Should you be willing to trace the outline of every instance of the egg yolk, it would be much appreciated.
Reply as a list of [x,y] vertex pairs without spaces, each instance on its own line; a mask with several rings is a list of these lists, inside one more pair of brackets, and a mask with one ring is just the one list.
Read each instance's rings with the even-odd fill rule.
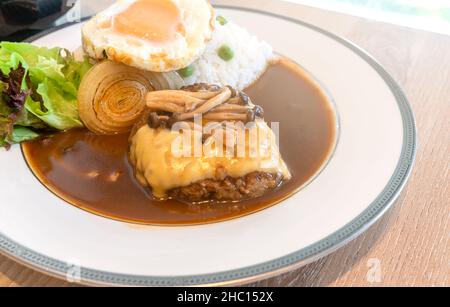
[[175,38],[177,33],[182,33],[184,28],[182,22],[181,15],[177,6],[171,0],[142,0],[134,2],[126,10],[119,14],[114,19],[114,29],[122,34],[135,36],[141,38],[157,43],[161,43],[171,41]]

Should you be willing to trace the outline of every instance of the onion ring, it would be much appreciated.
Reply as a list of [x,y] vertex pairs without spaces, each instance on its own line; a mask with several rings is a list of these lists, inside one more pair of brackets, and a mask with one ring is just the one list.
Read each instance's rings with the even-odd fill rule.
[[78,98],[80,118],[88,129],[93,132],[99,134],[116,134],[130,132],[133,126],[140,118],[146,107],[146,102],[145,97],[148,92],[171,89],[178,89],[183,86],[183,81],[179,75],[175,72],[163,73],[157,73],[144,71],[116,62],[106,60],[96,65],[86,74],[81,83],[78,93]]

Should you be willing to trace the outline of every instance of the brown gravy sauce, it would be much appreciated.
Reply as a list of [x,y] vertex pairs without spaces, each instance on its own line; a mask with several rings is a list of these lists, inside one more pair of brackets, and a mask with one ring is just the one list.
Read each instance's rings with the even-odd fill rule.
[[172,200],[162,202],[153,199],[150,192],[141,187],[134,178],[132,169],[127,159],[128,135],[106,136],[99,136],[84,130],[74,130],[57,134],[50,138],[33,141],[23,144],[23,152],[31,169],[39,180],[51,191],[69,203],[95,214],[127,222],[155,225],[194,225],[222,221],[247,215],[269,207],[280,202],[296,192],[313,178],[324,166],[330,157],[335,147],[337,136],[337,119],[332,105],[322,90],[301,68],[288,60],[283,60],[271,65],[258,81],[246,90],[254,102],[264,108],[266,122],[280,122],[280,145],[281,153],[293,175],[293,179],[285,183],[279,188],[260,198],[237,203],[187,204]]

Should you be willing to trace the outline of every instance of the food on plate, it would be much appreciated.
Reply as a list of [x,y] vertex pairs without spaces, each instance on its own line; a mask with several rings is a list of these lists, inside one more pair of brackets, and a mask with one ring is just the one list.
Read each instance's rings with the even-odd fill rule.
[[231,21],[226,20],[223,16],[219,16],[216,22],[216,26],[211,41],[207,44],[206,49],[202,56],[190,66],[191,73],[184,78],[187,85],[198,83],[218,84],[223,86],[228,85],[238,89],[243,90],[257,80],[264,72],[269,64],[277,59],[271,46],[267,43],[262,41],[257,37],[251,34],[245,29]]
[[[78,49],[74,53],[62,48],[42,48],[25,43],[2,42],[0,46],[0,91],[0,145],[5,147],[55,132],[84,126],[97,133],[109,134],[129,131],[141,115],[143,91],[149,90],[177,89],[184,85],[206,83],[232,87],[242,90],[249,86],[261,76],[269,64],[276,59],[271,47],[232,22],[221,16],[216,17],[208,1],[141,0],[137,1],[119,1],[84,25],[82,30],[84,53]],[[142,76],[137,80],[125,80],[121,69]],[[186,31],[186,37],[181,37],[173,25],[174,20],[181,23]],[[115,50],[117,46],[130,53],[128,60]],[[117,75],[104,76],[111,67],[116,67]],[[153,21],[144,23],[152,13],[160,16]],[[173,58],[158,59],[166,50]],[[142,39],[142,47],[132,45]],[[115,78],[122,79],[120,83],[111,83]],[[155,37],[144,37],[151,32]],[[109,23],[110,28],[101,28]],[[103,100],[101,94],[108,99]]]
[[64,130],[84,126],[79,118],[77,103],[77,91],[82,78],[91,66],[88,60],[76,61],[70,52],[61,48],[42,48],[26,43],[19,43],[1,42],[0,48],[0,146],[7,146],[36,138],[50,130]]
[[207,0],[120,0],[81,26],[81,47],[72,52],[63,48],[44,48],[24,43],[0,43],[0,148],[21,142],[24,156],[30,168],[45,186],[66,201],[91,212],[125,221],[164,225],[189,225],[226,220],[259,211],[284,200],[310,181],[324,166],[336,142],[336,118],[332,106],[318,84],[300,67],[292,61],[275,53],[271,46],[224,16],[217,16]]
[[[185,88],[181,91],[162,91],[150,92],[146,97],[148,110],[146,117],[138,124],[131,138],[130,159],[135,169],[137,178],[141,184],[151,188],[155,196],[159,198],[171,197],[188,202],[198,202],[215,200],[222,201],[236,201],[259,197],[280,185],[282,181],[291,179],[290,172],[280,156],[275,135],[263,119],[263,110],[258,106],[254,106],[247,95],[232,88],[198,84]],[[178,155],[174,145],[177,138],[183,139],[185,133],[192,133],[188,142],[183,144],[184,148],[180,149],[185,155]],[[176,124],[187,126],[187,130],[177,131]],[[202,115],[201,121],[197,124],[194,117]],[[199,154],[194,153],[199,144],[201,148]],[[244,127],[244,123],[250,123],[250,127]],[[233,125],[238,122],[243,125]],[[252,139],[251,134],[257,137]],[[199,125],[196,130],[194,125]]]
[[94,66],[86,75],[81,82],[78,93],[79,111],[80,117],[86,127],[93,132],[100,134],[112,134],[129,132],[133,126],[143,113],[145,106],[145,97],[148,92],[157,90],[170,89],[178,89],[184,84],[182,79],[176,72],[160,73],[156,73],[140,70],[124,64],[106,60]]
[[150,71],[163,72],[178,70],[188,66],[202,54],[208,41],[210,40],[214,27],[215,14],[209,2],[205,0],[122,0],[116,2],[110,7],[93,18],[83,26],[82,33],[84,50],[90,57],[100,60],[105,58]]
[[[152,195],[151,190],[142,186],[135,177],[133,167],[129,158],[130,152],[130,134],[104,135],[96,134],[85,129],[75,129],[55,134],[50,138],[43,138],[22,144],[24,155],[34,174],[52,191],[63,199],[79,208],[121,221],[154,225],[174,225],[181,226],[220,222],[248,215],[270,207],[289,197],[314,178],[327,162],[336,143],[336,118],[334,110],[329,100],[320,87],[300,66],[285,58],[270,65],[261,77],[245,91],[255,105],[260,105],[264,110],[264,118],[279,137],[281,155],[293,176],[290,180],[284,181],[274,189],[267,189],[265,194],[257,198],[244,199],[240,201],[209,201],[201,202],[177,201],[176,194],[162,201]],[[229,184],[229,180],[204,183],[207,184]],[[257,173],[248,175],[244,180],[252,180]],[[142,119],[143,125],[147,123],[148,113]],[[273,124],[279,121],[279,129]]]

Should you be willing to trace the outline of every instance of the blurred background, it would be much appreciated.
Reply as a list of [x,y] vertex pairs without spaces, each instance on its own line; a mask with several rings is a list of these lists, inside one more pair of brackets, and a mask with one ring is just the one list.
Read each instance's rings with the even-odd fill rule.
[[340,12],[375,20],[438,33],[450,35],[450,0],[288,0],[288,1]]
[[[284,0],[287,1],[363,17],[376,20],[439,33],[450,35],[450,0]],[[41,31],[68,22],[78,21],[83,17],[89,16],[109,5],[115,0],[0,0],[0,40],[20,41]]]

